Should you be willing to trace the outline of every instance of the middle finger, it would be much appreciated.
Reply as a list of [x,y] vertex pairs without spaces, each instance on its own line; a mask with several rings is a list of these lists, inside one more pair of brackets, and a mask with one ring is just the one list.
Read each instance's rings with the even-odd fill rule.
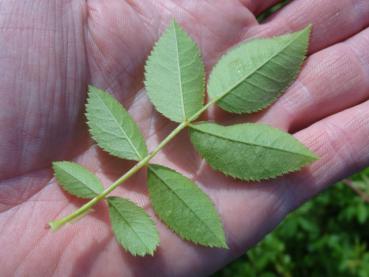
[[305,66],[297,80],[279,100],[267,111],[257,116],[260,121],[274,125],[284,129],[295,131],[299,130],[309,125],[322,118],[353,106],[369,98],[369,53],[368,49],[369,37],[369,28],[368,28],[345,42],[332,46],[309,57]]

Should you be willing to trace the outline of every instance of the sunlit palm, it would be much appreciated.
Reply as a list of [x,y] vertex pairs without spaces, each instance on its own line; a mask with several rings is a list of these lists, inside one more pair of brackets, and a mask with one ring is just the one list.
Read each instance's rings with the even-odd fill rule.
[[[367,0],[338,0],[334,1],[296,0],[264,24],[258,24],[254,16],[278,1],[272,0],[171,0],[104,0],[0,0],[0,254],[0,276],[118,276],[154,274],[169,276],[208,273],[218,269],[259,240],[279,222],[288,212],[332,183],[369,163],[369,101],[369,49],[369,6]],[[262,121],[291,132],[320,156],[321,160],[303,171],[268,183],[256,184],[238,183],[209,169],[195,153],[185,132],[163,150],[154,161],[176,169],[192,178],[208,193],[215,203],[224,223],[230,250],[207,249],[182,241],[159,222],[161,245],[154,257],[134,258],[122,250],[112,235],[105,206],[99,204],[95,212],[53,234],[45,226],[48,221],[68,214],[83,203],[63,193],[52,177],[50,161],[64,159],[75,160],[96,172],[107,186],[133,164],[112,158],[96,148],[88,137],[83,114],[87,85],[91,84],[109,91],[119,99],[139,123],[151,149],[175,126],[154,111],[142,88],[143,64],[154,42],[174,16],[201,46],[208,70],[226,49],[246,39],[257,36],[270,36],[300,29],[310,23],[314,25],[309,57],[299,78],[279,101],[264,113],[248,118],[237,118],[219,111],[213,111],[208,116],[218,121],[243,120]],[[143,170],[115,192],[132,199],[153,215],[147,196],[145,174]]]

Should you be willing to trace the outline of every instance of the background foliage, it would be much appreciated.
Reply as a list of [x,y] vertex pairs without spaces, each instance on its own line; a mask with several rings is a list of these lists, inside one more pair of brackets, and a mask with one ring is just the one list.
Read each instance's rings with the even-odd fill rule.
[[[283,223],[257,245],[237,260],[215,274],[214,277],[267,277],[282,276],[286,277],[295,276],[303,277],[307,276],[364,277],[369,277],[369,168],[330,188],[288,216]],[[286,0],[257,17],[260,22],[271,14],[287,4],[290,0]]]
[[[219,277],[250,276],[266,277],[279,276],[327,276],[364,277],[369,276],[369,223],[369,205],[365,199],[369,185],[369,168],[349,179],[339,183],[304,205],[287,217],[283,223],[260,243],[243,256],[213,276]],[[360,190],[361,196],[352,189]]]

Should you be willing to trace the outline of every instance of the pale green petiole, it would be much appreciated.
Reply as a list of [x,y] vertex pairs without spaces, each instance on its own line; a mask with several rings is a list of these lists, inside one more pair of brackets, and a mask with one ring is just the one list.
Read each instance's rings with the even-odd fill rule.
[[123,175],[119,178],[107,188],[103,192],[92,199],[74,212],[68,215],[63,218],[49,222],[50,228],[54,231],[56,231],[66,224],[79,218],[84,216],[94,206],[108,195],[120,185],[137,172],[142,168],[148,165],[149,161],[162,149],[184,129],[193,121],[199,117],[204,111],[208,109],[211,105],[215,103],[217,99],[213,99],[215,100],[210,101],[204,106],[196,113],[190,118],[176,127],[152,152],[139,162]]

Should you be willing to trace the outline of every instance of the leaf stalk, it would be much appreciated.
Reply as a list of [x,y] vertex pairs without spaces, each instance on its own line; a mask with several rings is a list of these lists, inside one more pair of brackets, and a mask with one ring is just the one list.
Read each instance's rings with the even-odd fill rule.
[[144,158],[135,165],[128,171],[114,182],[107,188],[101,193],[82,206],[77,210],[66,216],[60,219],[49,222],[49,226],[53,231],[57,231],[66,224],[79,218],[80,218],[90,210],[94,206],[101,201],[105,199],[107,195],[108,195],[119,186],[129,178],[136,173],[142,168],[148,165],[149,161],[155,157],[157,153],[161,150],[171,141],[184,129],[189,126],[190,123],[209,107],[209,105],[206,105],[193,116],[188,120],[180,124],[151,152]]

